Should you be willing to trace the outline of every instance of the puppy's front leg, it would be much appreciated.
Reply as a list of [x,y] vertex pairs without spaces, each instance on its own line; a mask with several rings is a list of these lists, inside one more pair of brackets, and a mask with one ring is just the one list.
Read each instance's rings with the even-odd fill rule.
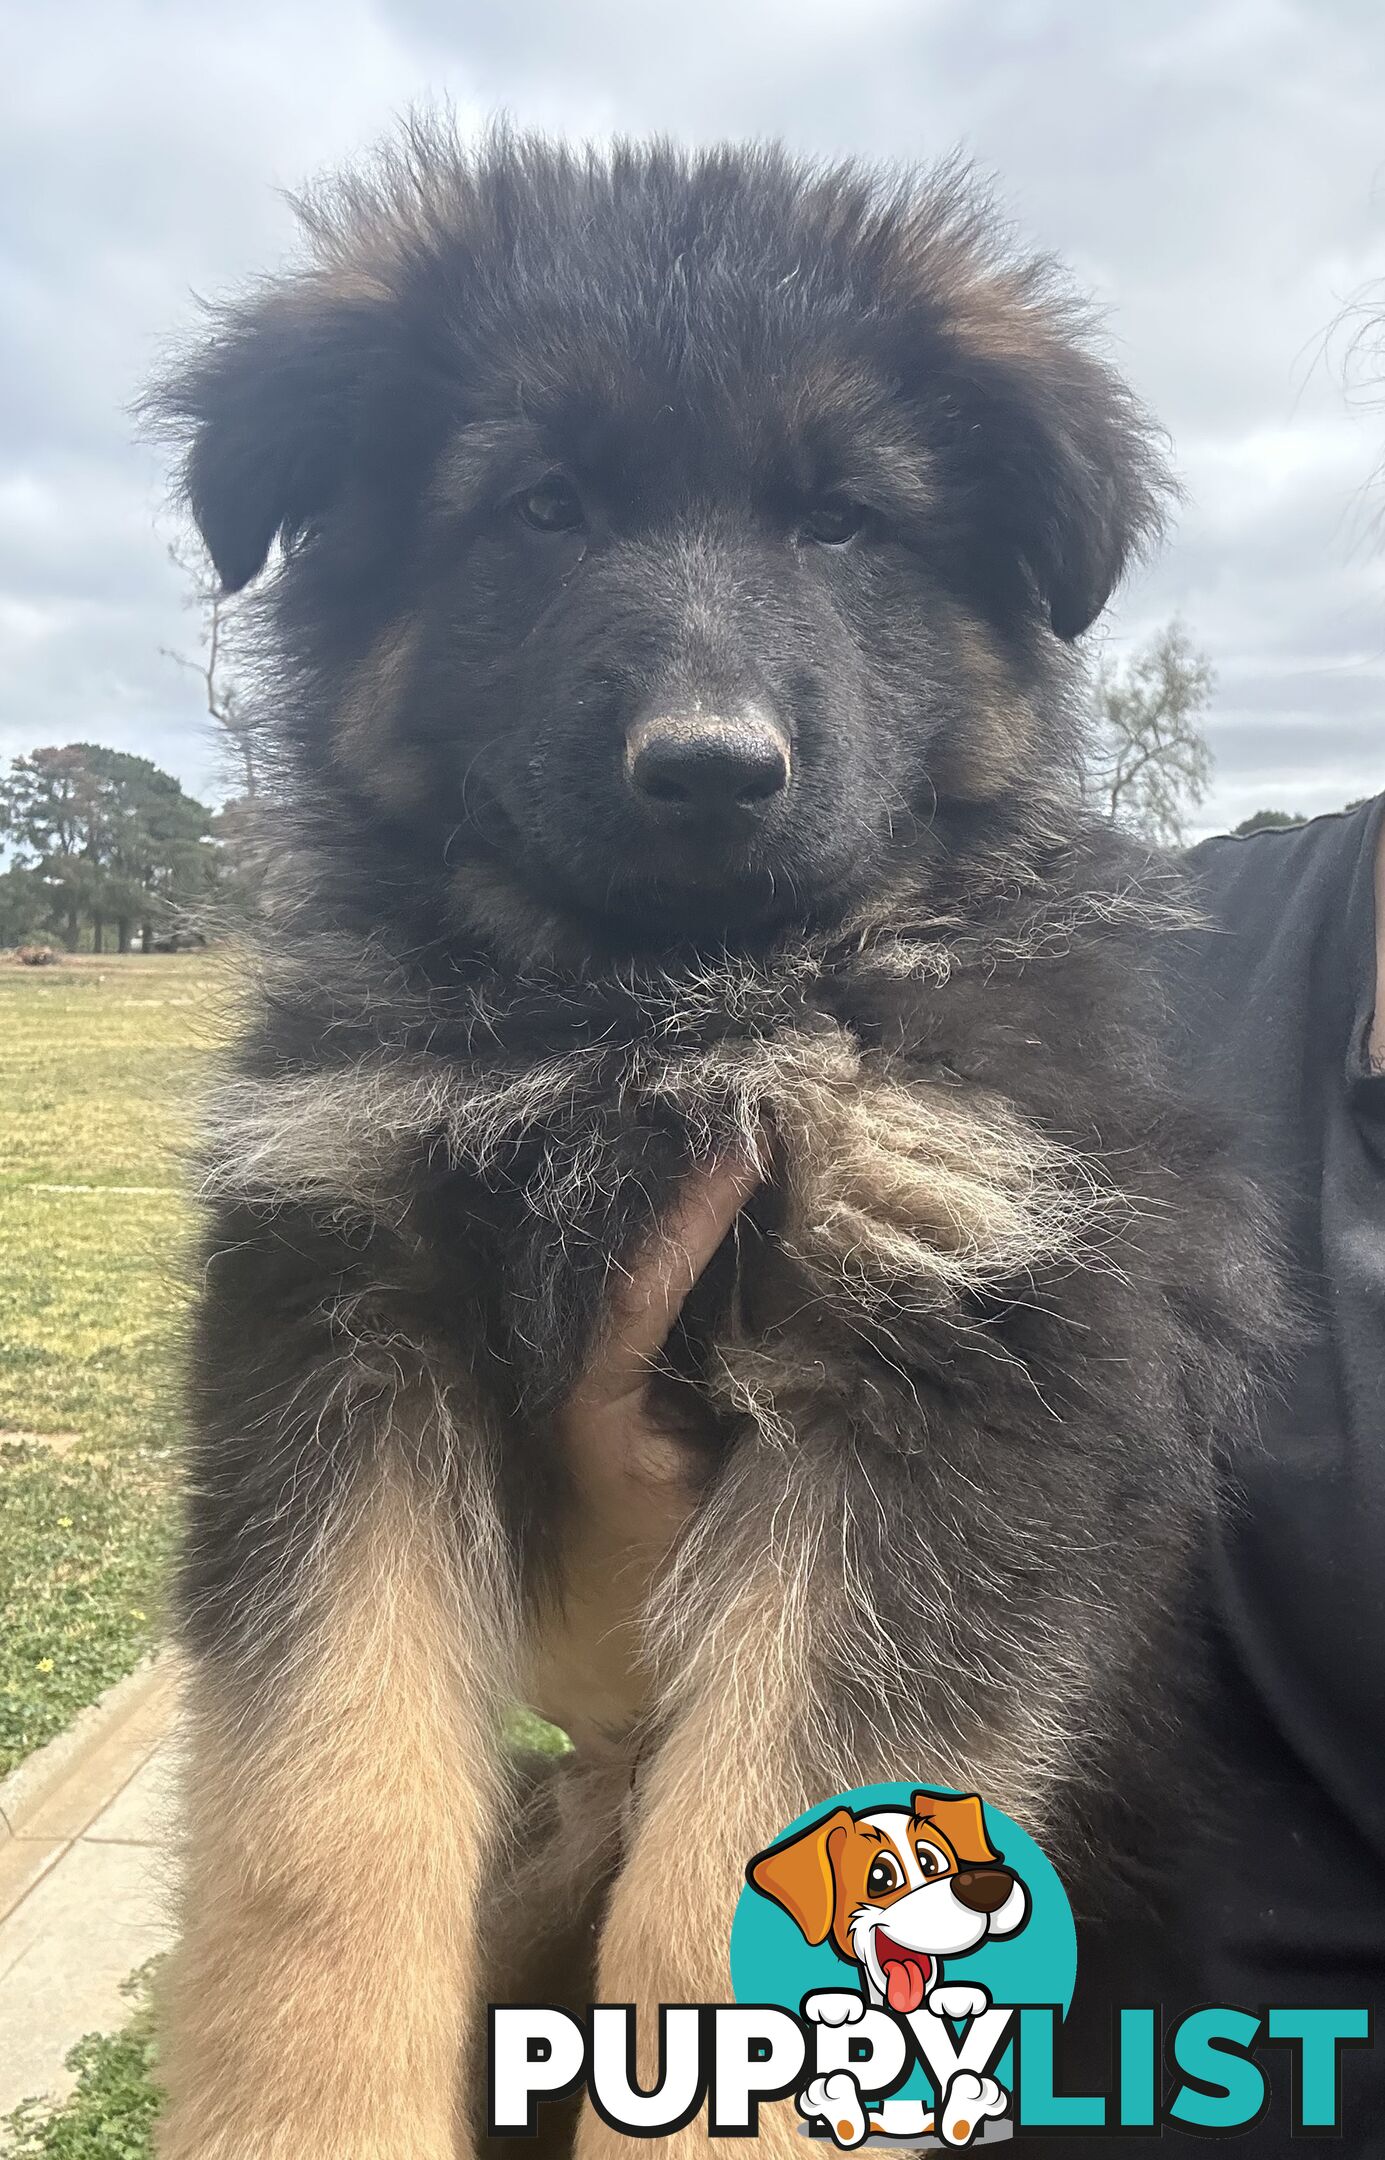
[[439,1433],[440,1400],[421,1382],[396,1392],[350,1483],[296,1560],[291,1579],[264,1584],[263,1624],[278,1637],[267,1656],[253,1607],[226,1642],[201,1645],[193,1666],[183,1940],[167,1980],[167,2029],[161,2068],[170,2100],[159,2148],[163,2160],[448,2160],[471,2149],[460,2108],[475,1969],[473,1913],[497,1794],[496,1713],[507,1682],[508,1628],[495,1522],[481,1481],[460,1492],[455,1433]]
[[[657,2005],[732,2000],[728,1953],[731,1924],[748,1861],[804,1809],[872,1772],[816,1681],[815,1626],[832,1599],[824,1576],[821,1502],[782,1453],[750,1450],[726,1477],[692,1529],[656,1599],[648,1631],[660,1665],[660,1710],[639,1768],[623,1867],[612,1891],[598,1956],[597,2002],[634,2004],[639,2022],[638,2074],[650,2086],[657,2074]],[[587,2105],[576,2138],[577,2160],[634,2160],[645,2142],[614,2131]],[[803,2149],[791,2100],[761,2108],[755,2150],[797,2159]],[[697,2160],[717,2150],[701,2114],[683,2130],[659,2142],[674,2160]]]
[[[801,1814],[858,1785],[899,1779],[904,1763],[921,1784],[986,1792],[1009,1812],[1021,1813],[1026,1734],[1000,1723],[992,1734],[960,1721],[949,1668],[961,1661],[942,1603],[921,1605],[914,1580],[907,1603],[887,1620],[877,1605],[892,1579],[873,1540],[890,1535],[892,1552],[922,1576],[928,1557],[893,1530],[915,1518],[905,1468],[882,1454],[860,1456],[839,1437],[852,1432],[850,1407],[820,1388],[796,1396],[791,1374],[777,1392],[793,1447],[749,1439],[733,1451],[654,1593],[644,1631],[658,1681],[658,1710],[640,1766],[622,1868],[611,1895],[599,1953],[596,2001],[635,2006],[639,2022],[638,2073],[648,2089],[658,2074],[658,2005],[730,2001],[729,1937],[748,1862]],[[588,2105],[579,2126],[576,2160],[635,2160],[644,2143],[613,2130]],[[753,2149],[787,2160],[804,2151],[791,2101],[762,2106]],[[660,2145],[676,2160],[704,2160],[721,2149],[701,2116]]]

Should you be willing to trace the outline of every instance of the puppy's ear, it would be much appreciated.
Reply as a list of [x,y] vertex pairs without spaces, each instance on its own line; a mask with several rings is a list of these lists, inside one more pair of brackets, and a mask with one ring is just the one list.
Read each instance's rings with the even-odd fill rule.
[[1160,485],[1147,433],[1134,417],[1134,400],[1094,362],[1074,356],[1060,379],[1051,382],[1030,413],[1031,445],[1027,452],[1019,445],[1014,503],[1025,524],[1018,544],[1057,637],[1069,642],[1084,633],[1099,616],[1128,567],[1162,528]]
[[981,548],[1021,566],[1059,638],[1069,642],[1084,633],[1100,614],[1126,570],[1156,542],[1177,489],[1163,459],[1158,434],[1127,384],[1088,348],[1088,332],[1080,313],[1060,298],[1048,299],[1041,293],[954,328],[954,362],[961,370],[954,397],[966,430],[969,488],[983,522]]
[[369,390],[382,362],[387,315],[379,303],[334,298],[306,279],[275,290],[255,306],[223,315],[218,333],[182,371],[150,394],[142,408],[157,430],[185,445],[184,494],[225,591],[238,591],[260,571],[276,538],[288,544],[311,529],[342,490]]
[[811,1946],[821,1945],[831,1931],[837,1901],[833,1861],[833,1842],[852,1827],[853,1819],[848,1811],[839,1807],[830,1815],[753,1859],[747,1869],[747,1879],[756,1890],[781,1906],[788,1913]]
[[913,1794],[912,1807],[915,1818],[933,1824],[942,1834],[963,1867],[994,1863],[999,1857],[988,1840],[982,1803],[978,1796],[943,1797],[921,1790]]

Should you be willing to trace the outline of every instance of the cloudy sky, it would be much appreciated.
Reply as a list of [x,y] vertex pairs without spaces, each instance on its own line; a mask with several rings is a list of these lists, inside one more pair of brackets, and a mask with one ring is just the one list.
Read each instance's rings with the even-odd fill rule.
[[1385,459],[1385,380],[1373,407],[1368,354],[1352,362],[1345,312],[1375,292],[1385,316],[1385,17],[1377,0],[1165,0],[1154,8],[1054,0],[708,0],[675,9],[640,0],[124,0],[0,0],[0,70],[9,106],[0,157],[0,752],[93,738],[151,755],[205,795],[219,791],[219,759],[196,690],[162,648],[195,649],[196,628],[170,564],[158,461],[133,444],[124,406],[195,302],[278,260],[292,243],[291,219],[276,191],[353,155],[418,99],[450,97],[466,126],[504,108],[518,120],[580,133],[779,134],[803,149],[929,160],[960,145],[994,176],[1010,211],[1039,242],[1067,256],[1106,309],[1122,364],[1169,428],[1189,499],[1167,552],[1121,599],[1108,621],[1117,651],[1178,612],[1219,670],[1212,733],[1218,772],[1205,830],[1269,804],[1311,813],[1385,786],[1385,493],[1371,478]]

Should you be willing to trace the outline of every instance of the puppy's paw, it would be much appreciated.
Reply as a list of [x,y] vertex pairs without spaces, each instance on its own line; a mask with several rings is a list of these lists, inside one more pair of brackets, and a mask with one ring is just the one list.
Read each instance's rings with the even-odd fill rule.
[[1003,2115],[1008,2107],[1008,2095],[995,2079],[967,2070],[959,2070],[947,2086],[938,2126],[945,2144],[959,2147],[969,2144],[987,2119]]
[[839,2148],[851,2149],[862,2143],[867,2133],[867,2118],[857,2082],[849,2071],[841,2070],[813,2078],[799,2095],[797,2102],[798,2111],[806,2120],[823,2122]]
[[832,2027],[838,2027],[859,2022],[864,2017],[866,2005],[862,1996],[851,1992],[823,1990],[805,1997],[802,2006],[802,2013],[808,2021]]
[[943,2018],[963,2020],[978,2016],[991,2007],[991,1998],[984,1988],[974,1984],[944,1984],[932,1988],[926,1999],[926,2008],[932,2015]]

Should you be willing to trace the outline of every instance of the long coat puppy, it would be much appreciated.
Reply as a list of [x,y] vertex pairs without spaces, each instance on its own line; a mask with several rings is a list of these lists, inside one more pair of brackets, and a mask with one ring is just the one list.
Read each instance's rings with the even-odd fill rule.
[[[1184,912],[1173,875],[1082,812],[1079,638],[1158,523],[1165,484],[1148,426],[1049,266],[1020,255],[961,181],[800,166],[775,150],[635,148],[588,156],[501,135],[471,153],[421,128],[373,168],[305,201],[303,264],[224,311],[158,407],[186,443],[185,494],[227,590],[265,581],[266,729],[278,753],[261,989],[212,1121],[182,1613],[194,1673],[185,1936],[170,1983],[165,2160],[431,2160],[474,2151],[481,1923],[494,1906],[514,1804],[502,1734],[513,1699],[568,1716],[554,1672],[580,1670],[595,1640],[570,1641],[581,1485],[557,1414],[594,1349],[617,1282],[699,1163],[756,1150],[767,1182],[684,1312],[654,1390],[680,1500],[679,1533],[610,1592],[639,1649],[575,1736],[627,1754],[614,1879],[601,1911],[597,1998],[643,2005],[725,1997],[727,1930],[744,1863],[806,1805],[867,1778],[905,1776],[977,1791],[1043,1833],[1118,1769],[1223,1437],[1234,1432],[1271,1315],[1260,1233],[1168,1065],[1161,955]],[[613,2160],[628,2142],[590,2114],[576,2130],[581,2160]],[[767,2112],[761,2145],[799,2149]]]

